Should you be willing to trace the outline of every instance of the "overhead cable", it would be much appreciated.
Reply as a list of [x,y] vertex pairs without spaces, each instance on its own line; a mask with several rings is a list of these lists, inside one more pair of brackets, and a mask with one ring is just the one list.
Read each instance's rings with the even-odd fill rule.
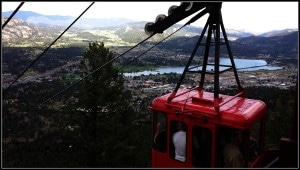
[[[47,99],[43,102],[33,109],[31,111],[35,110],[36,109],[40,106],[46,103],[56,97],[62,94],[66,91],[72,87],[76,85],[91,75],[105,67],[107,65],[124,55],[128,52],[130,51],[139,45],[146,41],[150,38],[156,34],[157,33],[154,33],[148,37],[134,46],[129,49],[117,57],[116,57],[112,59],[106,63],[102,65],[90,73],[74,83],[73,83],[59,92],[53,96]],[[195,21],[196,16],[191,19],[185,24],[175,31],[166,37],[165,38],[154,45],[134,59],[126,64],[127,65],[134,61],[135,60],[140,57],[153,48],[168,38],[180,30],[184,27],[191,23]],[[124,66],[120,68],[122,69]]]
[[91,72],[91,73],[88,74],[79,80],[74,83],[73,83],[59,92],[53,96],[47,99],[43,102],[33,109],[31,111],[35,110],[36,109],[40,106],[56,97],[62,94],[67,90],[76,85],[91,75],[105,67],[107,65],[119,58],[134,48],[147,40],[153,36],[155,34],[152,34],[152,35],[148,37],[136,45],[132,47],[128,50],[126,51],[122,54],[117,57],[114,58],[107,62]]
[[15,10],[5,22],[2,26],[2,29],[4,29],[4,28],[11,19],[12,17],[13,19],[13,17],[25,2],[21,2],[17,8]]
[[[121,71],[124,67],[128,66],[128,65],[136,60],[147,52],[154,48],[154,47],[158,45],[180,30],[185,26],[187,25],[184,25],[160,41],[145,51],[138,56],[133,58],[133,59],[128,62],[123,66],[118,69],[114,72],[111,73],[111,75],[112,75],[117,72]],[[41,104],[39,105],[41,105],[51,100],[55,97],[56,97],[60,94],[61,94],[66,90],[74,86],[76,84],[80,82],[81,81],[94,73],[96,72],[94,71],[85,77],[81,79],[77,82],[74,83],[74,85],[73,84],[63,90],[52,97],[51,97]],[[104,67],[104,65],[109,64],[107,63],[103,65],[98,68],[98,69]],[[35,108],[33,109],[31,110],[33,110],[37,109]],[[127,53],[129,50],[126,51],[126,52]],[[126,53],[121,54],[123,55]],[[121,55],[118,57],[119,58]]]
[[[112,59],[106,63],[102,65],[90,73],[74,83],[73,83],[59,92],[44,101],[36,106],[36,107],[29,111],[31,112],[35,110],[41,106],[49,101],[50,101],[54,98],[62,94],[66,91],[79,83],[91,75],[105,67],[105,66],[119,58],[139,45],[146,41],[150,38],[156,34],[157,33],[154,33],[139,43],[129,49],[117,57],[116,57]],[[132,60],[129,62],[124,66],[119,69],[120,70],[134,61],[153,48],[171,36],[180,30],[187,25],[191,23],[191,21],[195,22],[195,17],[194,17],[188,21],[188,22],[178,29],[166,37],[162,40],[157,43],[141,54],[137,57],[136,57]],[[15,121],[8,125],[9,127],[17,121],[16,119]]]

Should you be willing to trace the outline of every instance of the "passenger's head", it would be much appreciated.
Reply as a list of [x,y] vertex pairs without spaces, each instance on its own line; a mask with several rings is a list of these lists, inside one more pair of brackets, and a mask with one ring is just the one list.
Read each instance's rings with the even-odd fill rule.
[[241,140],[244,141],[249,141],[250,139],[250,130],[249,129],[245,129],[241,131]]
[[177,122],[176,128],[178,129],[176,130],[180,130],[185,131],[185,125],[181,122]]
[[239,143],[240,141],[241,135],[240,130],[236,130],[236,129],[232,131],[230,137],[230,141],[235,143]]

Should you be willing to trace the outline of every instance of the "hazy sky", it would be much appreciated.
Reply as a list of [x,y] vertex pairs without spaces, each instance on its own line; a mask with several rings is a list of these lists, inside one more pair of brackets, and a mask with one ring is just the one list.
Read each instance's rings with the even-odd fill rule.
[[[222,2],[222,15],[225,28],[248,31],[254,33],[261,33],[275,30],[279,30],[289,28],[298,28],[298,1],[270,2],[253,2]],[[155,21],[156,16],[160,14],[167,14],[169,7],[173,5],[180,5],[180,1],[174,2],[150,2],[152,1],[144,2],[103,2],[97,1],[81,18],[125,18],[140,21],[147,21],[151,22]],[[90,2],[48,2],[25,2],[19,10],[27,11],[31,11],[46,15],[64,15],[77,17],[92,3]],[[1,7],[3,12],[8,11],[14,11],[21,2],[9,2],[1,2]],[[203,27],[208,16],[204,16],[192,24],[194,26],[199,26]],[[179,23],[184,23],[188,20],[186,19]]]

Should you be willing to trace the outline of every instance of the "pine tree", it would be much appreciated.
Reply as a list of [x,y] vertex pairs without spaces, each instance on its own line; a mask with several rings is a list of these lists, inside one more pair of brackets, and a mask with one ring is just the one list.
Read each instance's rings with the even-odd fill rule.
[[[129,99],[126,99],[124,93],[125,92],[123,84],[124,80],[122,76],[114,67],[112,63],[110,63],[92,74],[83,81],[81,88],[78,93],[78,101],[76,104],[78,115],[77,113],[75,119],[79,125],[80,129],[79,135],[82,143],[89,152],[89,156],[87,166],[92,167],[118,167],[126,166],[122,160],[130,158],[127,154],[130,153],[130,146],[128,146],[130,138],[129,136],[131,132],[133,119],[135,115],[133,110],[129,104]],[[81,63],[84,71],[84,76],[89,74],[101,66],[102,66],[113,59],[113,53],[107,48],[105,48],[103,42],[94,42],[89,44],[89,49],[85,52],[84,57]],[[124,162],[128,164],[130,162]]]

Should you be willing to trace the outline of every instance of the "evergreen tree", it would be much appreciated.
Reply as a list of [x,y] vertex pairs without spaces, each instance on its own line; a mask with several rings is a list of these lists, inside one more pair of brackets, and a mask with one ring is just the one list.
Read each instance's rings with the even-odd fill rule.
[[[117,167],[130,166],[130,161],[122,162],[123,160],[130,159],[131,148],[129,145],[133,119],[135,116],[133,109],[129,106],[129,99],[126,99],[124,94],[125,92],[123,84],[124,80],[123,78],[114,67],[112,63],[109,64],[87,77],[83,82],[81,88],[78,93],[78,101],[76,104],[77,110],[76,119],[80,130],[79,134],[81,142],[89,153],[89,156],[87,166],[92,167]],[[85,52],[84,57],[81,63],[84,71],[84,77],[109,61],[113,59],[113,53],[107,48],[105,48],[103,42],[95,42],[89,44],[89,49]]]

